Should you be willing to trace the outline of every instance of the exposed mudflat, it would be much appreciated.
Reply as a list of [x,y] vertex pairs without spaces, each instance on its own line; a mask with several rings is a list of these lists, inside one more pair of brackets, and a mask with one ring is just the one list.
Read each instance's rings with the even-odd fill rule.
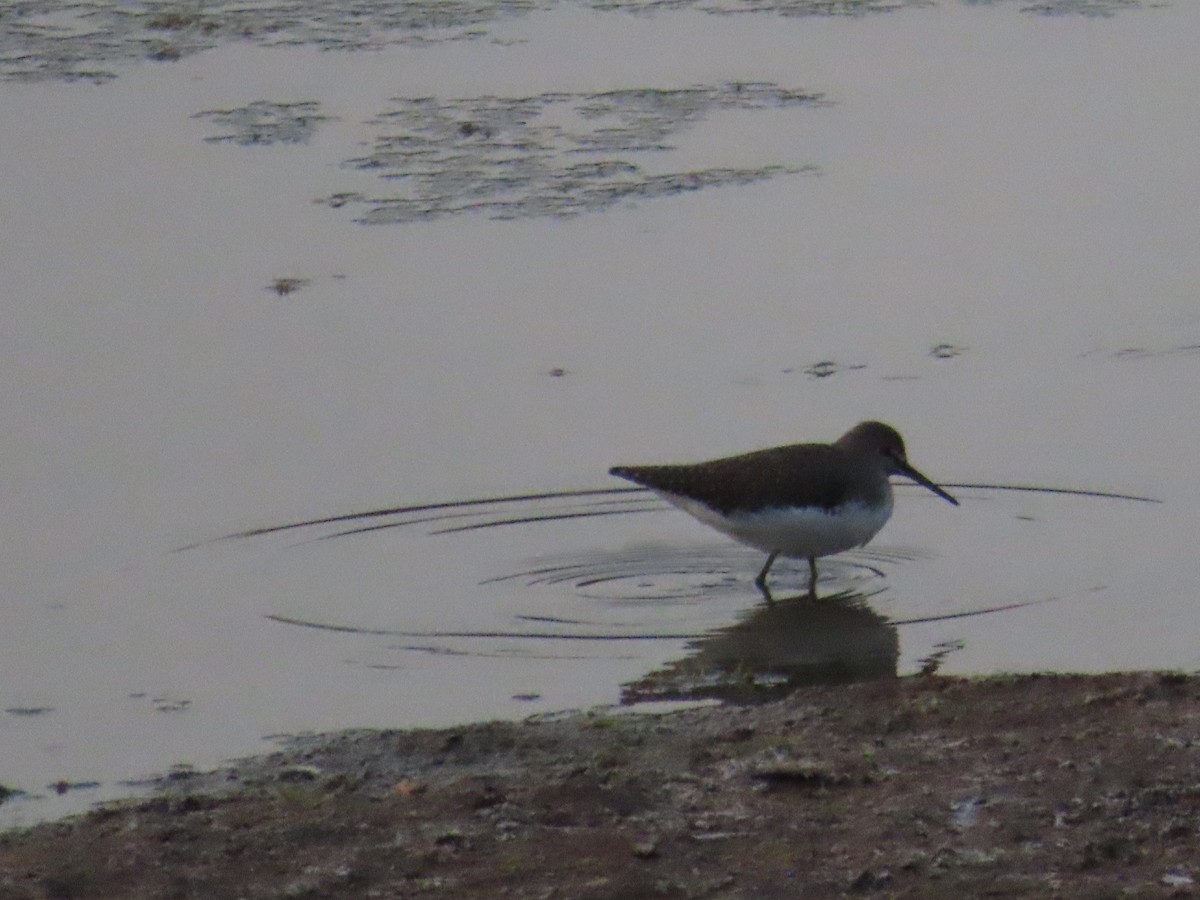
[[0,898],[322,897],[819,897],[849,894],[934,897],[1043,897],[1190,896],[1194,889],[1200,784],[1200,680],[1185,675],[1142,673],[1094,676],[1023,676],[963,680],[938,677],[807,688],[762,706],[715,706],[657,715],[578,714],[516,723],[489,723],[443,730],[354,732],[301,738],[288,750],[205,775],[182,773],[163,779],[159,796],[0,836]]

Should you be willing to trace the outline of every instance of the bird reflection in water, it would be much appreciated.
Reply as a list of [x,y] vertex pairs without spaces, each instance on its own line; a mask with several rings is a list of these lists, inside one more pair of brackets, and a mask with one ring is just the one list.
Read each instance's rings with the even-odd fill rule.
[[748,609],[740,622],[689,643],[689,655],[622,687],[623,704],[660,700],[720,699],[741,702],[759,702],[775,699],[802,685],[839,683],[896,677],[899,657],[899,642],[896,627],[870,608],[863,594],[844,592],[823,598],[821,603],[785,602]]

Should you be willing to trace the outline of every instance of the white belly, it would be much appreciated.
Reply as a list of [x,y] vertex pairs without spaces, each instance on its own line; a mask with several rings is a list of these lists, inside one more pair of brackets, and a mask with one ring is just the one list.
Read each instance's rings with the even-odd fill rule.
[[867,543],[886,523],[892,513],[892,499],[889,495],[883,505],[876,507],[853,503],[828,512],[818,508],[793,509],[775,508],[724,517],[698,502],[681,496],[660,492],[660,496],[700,521],[743,543],[769,553],[777,552],[790,557],[819,557],[838,553]]

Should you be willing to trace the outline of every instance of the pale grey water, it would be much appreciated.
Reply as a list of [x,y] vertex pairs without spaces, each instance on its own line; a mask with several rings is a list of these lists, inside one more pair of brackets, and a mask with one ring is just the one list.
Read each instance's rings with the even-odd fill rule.
[[[319,541],[329,528],[173,549],[252,527],[394,505],[606,485],[610,464],[697,459],[790,441],[832,439],[860,418],[884,418],[902,431],[912,461],[935,480],[1043,484],[1149,494],[1165,504],[965,490],[958,510],[919,490],[904,490],[877,545],[828,563],[826,590],[868,594],[869,615],[850,613],[845,652],[881,647],[885,671],[914,672],[933,656],[946,672],[1195,668],[1199,663],[1195,396],[1200,381],[1200,98],[1194,90],[1194,48],[1200,46],[1200,7],[1178,2],[1056,4],[1057,17],[1027,2],[906,6],[888,14],[800,17],[804,3],[762,4],[757,15],[720,15],[721,6],[511,4],[504,14],[414,40],[412,31],[346,25],[339,34],[375,35],[372,51],[233,41],[218,28],[157,28],[154,63],[127,20],[108,42],[78,37],[139,5],[54,5],[22,32],[10,19],[0,43],[0,783],[45,797],[0,805],[0,821],[32,821],[130,790],[120,783],[186,761],[200,766],[267,747],[269,734],[340,727],[432,725],[619,701],[622,687],[686,654],[688,638],[743,620],[760,602],[750,582],[761,561],[675,512],[562,519],[438,535],[414,525]],[[597,509],[565,500],[512,507],[510,517]],[[277,44],[334,27],[319,17],[276,36]],[[74,49],[16,64],[22,46]],[[1026,601],[1049,601],[973,618],[943,617]],[[284,297],[270,289],[278,277],[307,280]],[[803,565],[781,571],[785,587],[803,588]],[[58,796],[46,786],[99,782]]]

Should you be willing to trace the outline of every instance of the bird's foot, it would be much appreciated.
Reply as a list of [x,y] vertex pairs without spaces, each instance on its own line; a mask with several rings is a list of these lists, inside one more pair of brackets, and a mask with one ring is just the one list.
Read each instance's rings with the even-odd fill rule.
[[773,606],[775,601],[765,578],[755,578],[755,584],[762,595],[768,606]]
[[817,594],[817,590],[818,578],[816,561],[816,557],[809,557],[810,578],[808,596],[808,600],[815,603],[818,599]]

